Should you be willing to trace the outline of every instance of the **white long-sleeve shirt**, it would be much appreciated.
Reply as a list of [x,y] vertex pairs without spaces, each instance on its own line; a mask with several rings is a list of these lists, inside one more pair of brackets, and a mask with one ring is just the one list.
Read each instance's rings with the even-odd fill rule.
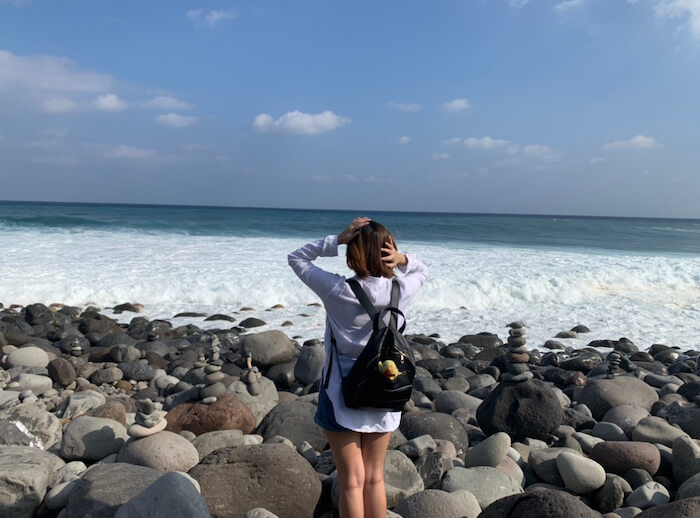
[[[312,263],[316,258],[338,256],[337,235],[330,235],[323,239],[310,243],[288,255],[289,264],[300,279],[319,296],[326,310],[327,315],[324,342],[327,359],[333,353],[331,342],[331,328],[335,337],[338,357],[334,356],[327,394],[333,405],[336,422],[342,426],[358,432],[386,432],[395,430],[399,425],[401,413],[370,409],[353,409],[346,407],[341,390],[341,379],[337,370],[339,365],[343,375],[347,375],[355,360],[363,349],[372,333],[372,322],[343,276],[323,270]],[[398,276],[400,287],[399,308],[403,313],[427,278],[428,268],[412,254],[407,254],[408,264],[397,269],[404,275]],[[391,292],[392,280],[384,277],[374,277],[360,278],[356,277],[375,308],[380,309],[389,305]],[[328,360],[321,379],[325,382]]]

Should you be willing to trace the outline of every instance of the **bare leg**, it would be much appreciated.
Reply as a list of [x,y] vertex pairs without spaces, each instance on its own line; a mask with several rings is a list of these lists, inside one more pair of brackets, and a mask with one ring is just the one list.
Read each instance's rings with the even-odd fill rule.
[[368,433],[362,434],[361,445],[365,474],[363,494],[364,498],[364,518],[385,518],[387,506],[385,485],[383,476],[384,474],[384,464],[387,450],[391,434],[387,433]]
[[361,442],[361,434],[357,432],[336,432],[324,431],[332,450],[338,474],[338,479],[340,486],[340,501],[339,506],[340,518],[364,518],[363,490],[365,479]]

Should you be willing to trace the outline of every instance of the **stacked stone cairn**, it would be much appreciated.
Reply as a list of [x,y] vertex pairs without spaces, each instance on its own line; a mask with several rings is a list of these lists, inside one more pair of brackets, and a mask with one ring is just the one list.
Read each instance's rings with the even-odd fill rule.
[[147,398],[136,401],[136,405],[137,411],[135,415],[134,424],[129,427],[127,432],[130,437],[136,439],[147,437],[155,434],[165,429],[167,425],[166,412],[162,410],[162,403],[152,401]]
[[519,321],[508,324],[509,330],[509,336],[507,340],[508,352],[506,353],[507,367],[507,371],[501,377],[502,381],[520,382],[528,380],[534,377],[527,364],[529,360],[529,355],[527,351],[525,333],[526,335],[525,324]]
[[206,385],[201,391],[202,402],[206,404],[212,404],[226,391],[226,387],[222,381],[225,377],[225,373],[221,372],[223,361],[220,357],[220,344],[219,339],[215,336],[211,344],[208,363],[206,362],[204,354],[200,354],[199,362],[194,364],[204,368],[205,377],[204,380]]
[[254,396],[260,394],[262,390],[261,384],[258,381],[262,378],[262,374],[257,367],[252,365],[252,356],[248,355],[246,359],[246,369],[241,372],[241,379],[246,385],[249,393]]
[[623,373],[623,369],[621,367],[622,355],[616,351],[612,351],[607,357],[606,359],[608,363],[607,376],[610,379],[620,375]]

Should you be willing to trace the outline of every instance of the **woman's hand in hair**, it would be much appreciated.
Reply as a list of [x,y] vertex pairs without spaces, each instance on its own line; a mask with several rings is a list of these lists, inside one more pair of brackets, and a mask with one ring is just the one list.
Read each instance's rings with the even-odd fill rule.
[[346,244],[353,240],[357,235],[361,229],[363,227],[369,224],[371,218],[363,217],[358,217],[351,222],[346,229],[341,232],[338,236],[338,244]]
[[382,260],[385,264],[391,268],[398,266],[404,266],[409,263],[407,257],[403,254],[396,250],[394,243],[390,242],[386,242],[384,247],[381,249],[382,253]]

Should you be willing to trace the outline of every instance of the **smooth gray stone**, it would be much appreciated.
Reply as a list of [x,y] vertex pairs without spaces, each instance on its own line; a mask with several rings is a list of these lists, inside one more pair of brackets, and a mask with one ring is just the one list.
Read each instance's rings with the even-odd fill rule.
[[484,466],[497,467],[504,459],[508,453],[511,444],[510,437],[505,432],[498,432],[484,440],[480,443],[468,450],[465,464],[467,468],[478,466]]
[[656,506],[665,504],[669,502],[670,498],[668,491],[664,486],[657,482],[652,481],[641,486],[634,490],[626,499],[626,506],[637,507],[641,509],[645,509]]
[[640,421],[633,431],[632,437],[634,441],[638,441],[662,444],[666,446],[672,446],[673,442],[677,437],[685,435],[684,431],[670,424],[665,420],[659,417],[653,416],[648,416]]
[[76,460],[98,460],[118,452],[129,438],[125,427],[113,419],[87,416],[80,416],[69,423],[64,432],[61,447],[61,456],[66,459]]
[[414,438],[399,446],[398,450],[400,451],[410,458],[414,459],[431,452],[437,450],[437,444],[431,436],[426,434]]
[[592,428],[591,435],[607,441],[627,441],[628,438],[623,429],[614,423],[604,422],[599,422]]
[[700,441],[688,437],[682,436],[675,439],[673,443],[672,453],[673,461],[673,470],[674,476],[677,482],[682,482],[700,472]]
[[700,472],[691,477],[686,480],[679,488],[676,497],[677,500],[686,499],[684,498],[700,497]]
[[185,475],[177,472],[169,472],[159,478],[149,486],[120,507],[113,518],[212,518],[207,505],[195,486]]
[[507,474],[495,468],[483,466],[467,468],[456,467],[450,470],[443,476],[442,489],[450,492],[465,489],[471,492],[476,498],[481,508],[485,508],[498,499],[523,492],[519,483]]
[[7,422],[20,422],[32,436],[40,440],[42,448],[48,448],[60,442],[62,437],[62,429],[60,421],[54,414],[42,409],[31,403],[23,403],[0,412],[0,420]]
[[55,413],[58,418],[71,419],[79,415],[85,414],[87,411],[105,404],[106,400],[104,395],[94,390],[84,390],[86,391],[76,392],[71,394],[63,402]]
[[401,452],[396,450],[389,450],[385,460],[384,477],[387,495],[387,507],[394,507],[407,497],[424,489],[424,483],[412,461]]
[[435,489],[428,489],[410,496],[400,503],[396,508],[397,513],[404,518],[425,518],[429,517],[452,518],[476,518],[482,510],[473,494],[465,490],[456,491],[451,493]]
[[66,511],[66,518],[84,518],[88,517],[101,518],[112,518],[122,505],[141,492],[162,476],[163,472],[151,468],[121,463],[93,465],[77,482],[70,494]]
[[37,448],[21,446],[0,446],[0,516],[11,518],[32,518],[45,496],[52,472],[61,468],[66,463],[57,456]]
[[587,494],[602,487],[606,479],[606,474],[604,468],[595,461],[573,453],[563,452],[556,459],[556,465],[563,480],[566,488],[578,494]]

